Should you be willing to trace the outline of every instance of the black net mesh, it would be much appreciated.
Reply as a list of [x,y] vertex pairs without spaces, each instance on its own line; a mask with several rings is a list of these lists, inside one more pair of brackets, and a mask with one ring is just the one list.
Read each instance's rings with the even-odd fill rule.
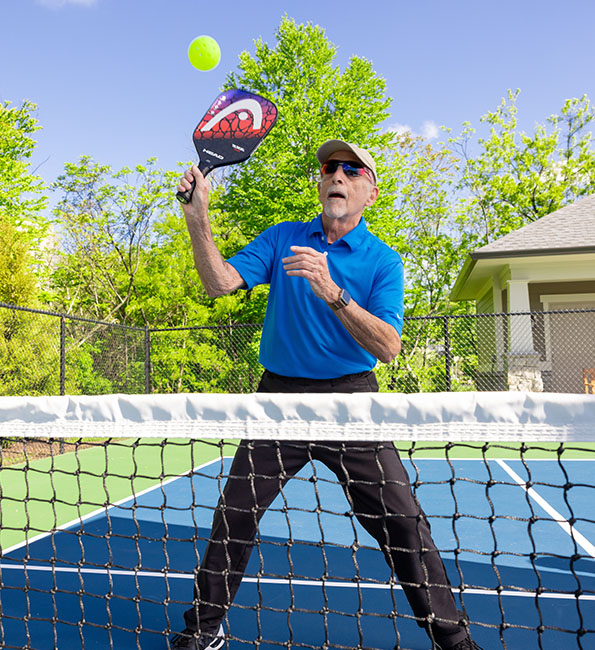
[[[173,634],[185,629],[184,611],[206,621],[221,613],[228,647],[363,648],[428,648],[426,629],[443,620],[445,587],[437,557],[429,546],[425,521],[429,523],[459,610],[477,643],[484,648],[595,648],[595,534],[593,465],[595,445],[588,443],[419,442],[397,444],[407,478],[395,471],[392,443],[239,441],[163,439],[7,439],[1,448],[0,493],[1,560],[0,587],[0,644],[6,648],[168,648]],[[198,580],[199,593],[193,596],[198,567],[211,540],[208,569]],[[414,603],[429,599],[429,617]],[[230,475],[234,490],[223,491]]]

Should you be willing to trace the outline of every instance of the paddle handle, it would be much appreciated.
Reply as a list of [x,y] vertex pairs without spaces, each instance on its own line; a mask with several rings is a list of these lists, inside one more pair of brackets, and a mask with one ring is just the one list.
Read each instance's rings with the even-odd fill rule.
[[[191,183],[191,188],[184,192],[177,192],[176,197],[179,202],[183,204],[187,204],[191,202],[192,196],[197,182],[193,179]],[[203,164],[199,162],[198,167],[205,178],[213,168],[213,167],[207,164]]]

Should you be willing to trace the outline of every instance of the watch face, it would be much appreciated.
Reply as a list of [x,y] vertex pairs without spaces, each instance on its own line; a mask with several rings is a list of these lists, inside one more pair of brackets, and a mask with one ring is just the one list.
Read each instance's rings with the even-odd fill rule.
[[341,309],[349,304],[351,297],[349,293],[344,289],[342,289],[339,298],[339,300],[333,303],[330,303],[331,307],[335,310]]

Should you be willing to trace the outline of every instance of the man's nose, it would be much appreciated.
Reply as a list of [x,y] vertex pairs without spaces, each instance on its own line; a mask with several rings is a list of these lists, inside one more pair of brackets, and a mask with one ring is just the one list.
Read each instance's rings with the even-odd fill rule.
[[346,178],[345,173],[342,167],[338,166],[331,178],[332,181],[339,181],[344,182]]

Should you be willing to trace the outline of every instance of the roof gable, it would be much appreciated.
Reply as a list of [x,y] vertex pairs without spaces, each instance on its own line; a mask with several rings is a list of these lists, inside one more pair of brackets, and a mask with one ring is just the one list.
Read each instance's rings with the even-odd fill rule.
[[518,255],[543,255],[567,252],[595,251],[595,195],[591,195],[551,213],[474,251],[471,255],[472,259],[479,259],[489,257],[502,257]]

